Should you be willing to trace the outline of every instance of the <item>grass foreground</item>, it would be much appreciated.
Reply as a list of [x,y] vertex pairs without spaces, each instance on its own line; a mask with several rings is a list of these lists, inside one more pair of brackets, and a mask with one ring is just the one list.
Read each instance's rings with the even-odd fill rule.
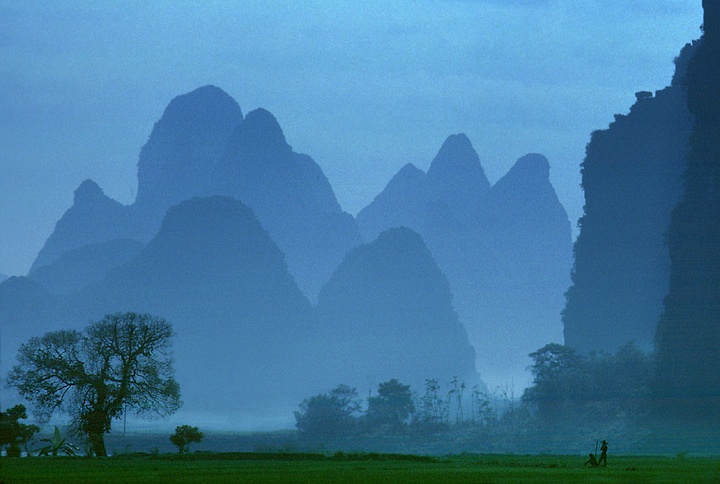
[[583,466],[584,456],[543,455],[459,455],[435,457],[393,454],[350,454],[338,453],[333,455],[298,453],[213,453],[199,452],[181,456],[170,454],[133,454],[104,458],[62,457],[0,458],[0,482],[5,484],[26,483],[103,483],[208,482],[215,483],[260,482],[264,483],[371,482],[538,483],[613,483],[705,483],[720,482],[720,457],[611,456],[608,467],[591,468]]

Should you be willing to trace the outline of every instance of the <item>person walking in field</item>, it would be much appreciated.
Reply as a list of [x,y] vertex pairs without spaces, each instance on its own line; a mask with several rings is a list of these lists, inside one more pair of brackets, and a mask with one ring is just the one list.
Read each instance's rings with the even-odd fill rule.
[[602,464],[603,466],[607,466],[607,454],[608,446],[607,442],[603,439],[601,447],[601,452],[600,457],[598,461],[598,465]]

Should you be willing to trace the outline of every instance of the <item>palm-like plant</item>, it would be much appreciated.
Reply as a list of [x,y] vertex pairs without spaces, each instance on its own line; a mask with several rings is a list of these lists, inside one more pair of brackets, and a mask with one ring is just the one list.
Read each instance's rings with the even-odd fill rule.
[[70,456],[75,456],[79,450],[77,446],[71,443],[67,442],[67,438],[62,436],[60,429],[56,425],[54,428],[54,433],[52,438],[41,439],[40,442],[46,442],[49,444],[36,450],[37,454],[40,456],[46,456],[48,455],[57,456],[60,452]]

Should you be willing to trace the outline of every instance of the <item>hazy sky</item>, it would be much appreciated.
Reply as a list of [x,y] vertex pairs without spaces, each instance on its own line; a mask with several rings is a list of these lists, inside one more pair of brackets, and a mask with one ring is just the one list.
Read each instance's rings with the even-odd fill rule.
[[275,114],[294,150],[311,155],[327,175],[343,208],[354,214],[368,203],[406,162],[426,170],[446,136],[463,131],[471,139],[491,182],[504,175],[517,158],[529,152],[541,152],[550,159],[552,181],[573,222],[582,214],[579,166],[592,130],[606,128],[615,113],[627,113],[636,91],[661,89],[670,82],[674,58],[685,43],[700,36],[701,0],[597,0],[315,1],[24,1],[0,1],[0,273],[24,275],[59,218],[71,206],[74,189],[87,177],[96,181],[108,195],[127,205],[135,199],[137,154],[171,98],[207,84],[218,85],[236,99],[244,113],[261,106]]

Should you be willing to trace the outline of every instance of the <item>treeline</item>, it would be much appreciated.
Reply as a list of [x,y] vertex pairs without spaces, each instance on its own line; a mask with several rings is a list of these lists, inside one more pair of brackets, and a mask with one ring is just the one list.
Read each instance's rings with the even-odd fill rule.
[[426,379],[424,392],[420,395],[412,391],[410,386],[393,379],[379,384],[376,394],[368,397],[364,405],[355,388],[342,384],[326,393],[316,395],[304,400],[300,405],[300,410],[295,413],[296,425],[301,437],[308,439],[329,439],[367,433],[395,435],[411,432],[422,434],[432,434],[455,425],[491,425],[496,419],[496,414],[486,394],[476,385],[469,389],[465,383],[453,378],[446,392],[442,390],[440,382],[435,379]]
[[470,387],[456,378],[449,382],[440,382],[435,379],[426,379],[424,389],[417,391],[395,379],[380,383],[374,395],[362,400],[354,388],[343,385],[304,400],[295,415],[300,442],[305,445],[343,450],[439,452],[588,452],[597,440],[610,439],[619,443],[626,452],[651,450],[654,445],[651,421],[650,389],[653,376],[653,359],[630,343],[613,354],[593,354],[587,357],[564,345],[549,344],[531,354],[533,382],[517,399],[510,388],[499,388],[489,391],[478,386]]

